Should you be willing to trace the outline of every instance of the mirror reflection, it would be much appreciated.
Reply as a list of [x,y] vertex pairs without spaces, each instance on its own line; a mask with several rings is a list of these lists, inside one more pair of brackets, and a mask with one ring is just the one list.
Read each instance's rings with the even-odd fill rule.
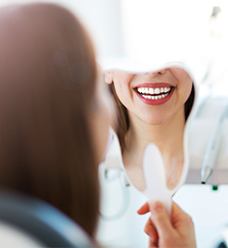
[[181,179],[184,169],[185,164],[184,157],[184,137],[185,125],[191,111],[194,100],[194,91],[193,80],[190,74],[183,68],[174,66],[144,73],[130,73],[125,71],[117,70],[109,71],[105,73],[105,80],[108,84],[116,102],[118,118],[118,123],[115,131],[120,142],[123,164],[130,181],[142,192],[145,188],[143,172],[143,156],[146,146],[150,143],[154,143],[159,149],[162,155],[166,174],[166,179],[167,187],[171,190],[175,189]]

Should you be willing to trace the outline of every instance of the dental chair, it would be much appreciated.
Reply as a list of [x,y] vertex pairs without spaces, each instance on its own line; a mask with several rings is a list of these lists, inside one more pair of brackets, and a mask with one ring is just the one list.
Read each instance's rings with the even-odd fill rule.
[[48,204],[36,199],[34,199],[16,194],[5,192],[0,192],[0,246],[6,248],[17,247],[21,248],[54,247],[89,248],[93,247],[93,246],[86,234],[81,228],[62,213]]

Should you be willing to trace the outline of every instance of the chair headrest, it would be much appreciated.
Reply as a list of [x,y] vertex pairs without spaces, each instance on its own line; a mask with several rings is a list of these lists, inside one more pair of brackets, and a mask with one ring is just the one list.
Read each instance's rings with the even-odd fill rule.
[[77,224],[72,221],[64,214],[48,204],[42,201],[32,198],[13,193],[5,192],[0,192],[0,222],[18,229],[22,231],[45,246],[52,247],[65,247],[88,248],[93,247],[91,242],[86,234]]

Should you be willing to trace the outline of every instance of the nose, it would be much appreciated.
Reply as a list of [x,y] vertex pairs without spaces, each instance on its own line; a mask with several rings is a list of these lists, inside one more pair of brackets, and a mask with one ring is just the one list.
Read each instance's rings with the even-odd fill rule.
[[162,75],[166,73],[167,69],[162,69],[164,70],[158,70],[160,71],[156,72],[158,75]]
[[154,77],[154,76],[161,75],[165,74],[167,70],[168,69],[160,69],[162,70],[157,70],[159,71],[145,73],[146,75],[150,75]]

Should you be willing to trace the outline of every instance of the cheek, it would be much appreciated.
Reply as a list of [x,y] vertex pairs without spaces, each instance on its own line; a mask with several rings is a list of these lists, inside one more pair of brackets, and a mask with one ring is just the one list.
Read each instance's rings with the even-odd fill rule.
[[192,84],[192,79],[189,75],[189,74],[184,71],[185,70],[175,68],[177,69],[172,69],[172,71],[176,78],[179,83],[179,89],[178,93],[180,100],[184,103],[186,102],[189,97],[191,93],[193,82]]
[[193,85],[192,87],[192,82],[186,82],[184,83],[180,86],[179,91],[180,98],[183,103],[185,103],[189,97],[191,93],[192,89]]
[[131,102],[131,96],[128,84],[127,82],[114,82],[114,86],[116,93],[118,97],[118,98],[125,107],[129,107],[129,106]]

